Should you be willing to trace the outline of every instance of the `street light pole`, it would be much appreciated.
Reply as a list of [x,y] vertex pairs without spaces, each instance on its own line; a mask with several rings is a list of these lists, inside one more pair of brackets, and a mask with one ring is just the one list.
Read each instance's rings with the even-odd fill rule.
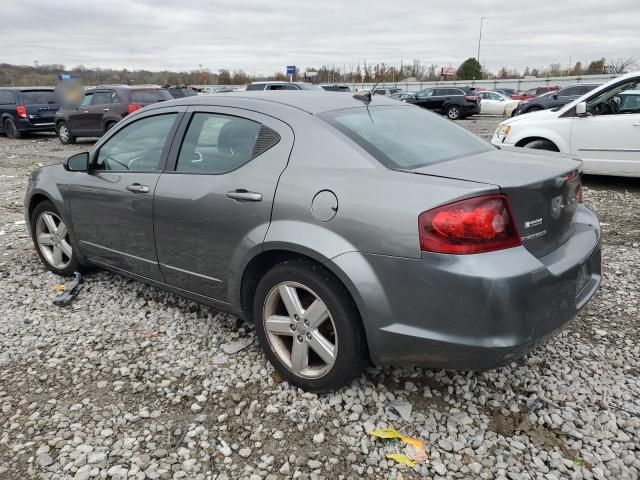
[[485,16],[481,17],[480,25],[479,38],[478,43],[478,47],[477,60],[479,64],[480,62],[480,55],[481,43],[482,33],[483,21],[488,17],[483,17]]

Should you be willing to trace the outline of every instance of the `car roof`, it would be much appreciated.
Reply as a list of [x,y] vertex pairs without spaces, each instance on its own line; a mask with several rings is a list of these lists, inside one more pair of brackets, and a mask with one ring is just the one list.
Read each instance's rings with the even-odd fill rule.
[[[366,104],[361,100],[356,99],[353,95],[333,95],[324,91],[301,91],[251,91],[231,92],[219,95],[195,96],[171,100],[155,104],[156,108],[160,108],[172,105],[202,105],[221,106],[220,100],[225,99],[224,106],[229,106],[227,102],[233,99],[244,100],[249,100],[257,102],[264,102],[266,107],[270,102],[302,110],[313,115],[334,110],[362,107]],[[369,106],[398,106],[400,102],[381,96],[373,96]]]

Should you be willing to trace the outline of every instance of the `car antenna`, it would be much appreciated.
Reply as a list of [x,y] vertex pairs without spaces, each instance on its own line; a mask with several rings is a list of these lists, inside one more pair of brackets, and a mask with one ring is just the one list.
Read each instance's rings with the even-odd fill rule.
[[375,89],[381,82],[385,80],[388,73],[387,71],[386,75],[383,70],[382,75],[382,79],[377,81],[374,85],[370,90],[366,90],[362,92],[358,92],[353,95],[353,98],[363,101],[367,106],[372,100],[372,96]]

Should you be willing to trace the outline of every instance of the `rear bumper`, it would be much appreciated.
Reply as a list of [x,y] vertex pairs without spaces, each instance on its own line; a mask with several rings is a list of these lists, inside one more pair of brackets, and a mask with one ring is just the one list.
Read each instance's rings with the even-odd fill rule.
[[[596,214],[581,205],[574,219],[575,234],[561,247],[542,258],[536,258],[523,247],[476,255],[448,255],[424,253],[422,259],[411,259],[354,253],[345,254],[333,259],[334,265],[351,278],[355,290],[354,296],[362,314],[372,359],[375,364],[411,365],[457,369],[483,369],[497,367],[520,357],[561,330],[596,292],[601,280],[600,229]],[[577,291],[577,276],[584,264],[588,272],[586,284]]]
[[32,123],[29,119],[21,118],[16,122],[18,129],[22,132],[50,131],[55,131],[54,117],[50,117],[52,118],[46,122],[42,123]]
[[475,114],[479,114],[481,110],[480,104],[475,105],[471,104],[467,105],[462,105],[463,113],[466,116]]

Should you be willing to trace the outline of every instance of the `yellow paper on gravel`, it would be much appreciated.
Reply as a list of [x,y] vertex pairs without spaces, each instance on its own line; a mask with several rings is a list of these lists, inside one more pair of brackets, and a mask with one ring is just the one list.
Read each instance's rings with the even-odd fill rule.
[[52,286],[52,290],[57,293],[60,293],[65,291],[66,287],[64,284],[55,284]]
[[367,433],[371,435],[386,440],[396,440],[396,442],[390,442],[390,448],[388,453],[385,453],[386,458],[393,460],[400,464],[410,466],[415,466],[423,462],[428,462],[429,458],[425,450],[424,444],[423,440],[411,437],[406,437],[393,428],[378,429]]

